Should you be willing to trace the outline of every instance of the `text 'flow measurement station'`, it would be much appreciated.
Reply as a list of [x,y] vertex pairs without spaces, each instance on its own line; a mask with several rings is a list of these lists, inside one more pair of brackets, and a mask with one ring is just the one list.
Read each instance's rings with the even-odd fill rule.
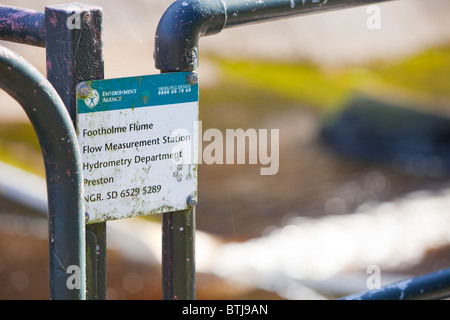
[[80,83],[77,88],[77,130],[80,149],[82,155],[84,180],[84,194],[87,224],[130,217],[184,210],[188,209],[188,198],[197,195],[198,111],[198,84],[189,82],[190,72],[181,72],[145,76],[93,81]]

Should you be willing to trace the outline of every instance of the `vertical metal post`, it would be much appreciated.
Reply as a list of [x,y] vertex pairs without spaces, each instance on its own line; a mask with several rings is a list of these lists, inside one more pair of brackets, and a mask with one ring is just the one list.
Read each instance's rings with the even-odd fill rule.
[[[191,209],[182,211],[163,213],[162,216],[162,296],[164,300],[193,300],[196,298],[195,275],[195,234],[196,229],[195,220],[195,208],[197,200],[191,199],[187,199],[188,205]],[[168,72],[171,70],[161,70],[161,73]],[[189,70],[177,70],[181,72]]]
[[195,208],[189,210],[176,212],[166,213],[162,215],[162,277],[163,299],[168,300],[191,300],[195,299]]
[[[104,79],[104,70],[102,38],[102,18],[103,8],[96,6],[75,3],[75,4],[49,6],[45,8],[46,46],[47,70],[47,77],[53,85],[63,101],[75,125],[76,121],[76,85],[82,81]],[[86,226],[86,265],[87,299],[106,299],[106,223],[100,223]]]

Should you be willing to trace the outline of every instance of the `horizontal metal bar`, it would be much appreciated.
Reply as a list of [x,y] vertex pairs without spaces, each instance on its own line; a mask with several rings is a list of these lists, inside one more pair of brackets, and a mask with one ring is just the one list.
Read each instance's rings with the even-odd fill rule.
[[41,47],[45,47],[45,25],[44,21],[45,19],[44,13],[28,9],[6,6],[0,6],[0,40],[4,40]]
[[369,290],[369,291],[352,295],[343,298],[340,300],[409,300],[414,299],[431,300],[444,299],[450,297],[450,268],[445,269],[413,278],[397,282],[383,287],[379,289]]
[[258,1],[242,0],[225,0],[227,20],[224,28],[228,28],[236,26],[286,18],[294,16],[303,15],[319,12],[329,11],[388,1],[391,0],[262,0]]
[[385,2],[391,0],[260,0],[256,1],[244,0],[181,0],[173,3],[162,16],[158,25],[155,37],[155,50],[154,55],[156,68],[163,72],[186,71],[195,70],[198,66],[198,42],[200,37],[219,33],[223,29],[249,24],[307,14],[353,7],[375,3]]

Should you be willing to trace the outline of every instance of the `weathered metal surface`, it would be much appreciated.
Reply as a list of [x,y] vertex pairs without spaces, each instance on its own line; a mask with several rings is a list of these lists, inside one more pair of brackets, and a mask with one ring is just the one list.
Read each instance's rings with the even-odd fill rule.
[[45,28],[44,19],[45,21],[44,13],[32,10],[6,6],[0,6],[0,39],[15,42],[37,46],[41,47],[45,47]]
[[392,0],[263,0],[253,1],[231,0],[223,0],[226,8],[227,18],[225,28],[267,21],[287,18],[295,16],[348,8],[376,3],[386,2]]
[[[46,50],[47,77],[53,85],[63,101],[70,115],[75,127],[76,115],[76,85],[81,81],[103,79],[104,75],[103,48],[103,28],[102,7],[75,3],[74,4],[50,6],[45,8]],[[105,223],[86,225],[86,250],[89,261],[86,272],[87,284],[87,299],[106,299],[106,227]]]
[[231,0],[181,0],[173,3],[165,12],[158,25],[155,37],[155,48],[154,55],[156,68],[164,72],[189,71],[195,70],[199,64],[199,48],[198,44],[200,37],[216,34],[227,28],[254,23],[325,11],[340,9],[383,2],[391,0],[265,0],[253,1]]
[[[49,213],[50,296],[53,299],[84,299],[86,286],[85,277],[85,246],[84,205],[82,195],[82,184],[81,157],[77,144],[77,137],[69,115],[63,103],[58,94],[44,76],[29,63],[6,48],[0,47],[0,86],[21,104],[28,116],[37,134],[43,154],[47,178]],[[67,271],[70,266],[78,266],[79,274],[79,288],[69,289],[67,284],[68,278],[72,274]]]
[[162,244],[162,297],[166,300],[192,300],[196,298],[195,279],[195,208],[188,210],[162,214],[162,235],[163,239]]
[[222,0],[205,0],[203,1],[176,1],[169,7],[160,20],[157,29],[155,39],[155,49],[154,53],[156,68],[163,72],[186,71],[190,71],[195,70],[198,66],[198,43],[199,37],[219,33],[224,27],[226,20],[226,11]]

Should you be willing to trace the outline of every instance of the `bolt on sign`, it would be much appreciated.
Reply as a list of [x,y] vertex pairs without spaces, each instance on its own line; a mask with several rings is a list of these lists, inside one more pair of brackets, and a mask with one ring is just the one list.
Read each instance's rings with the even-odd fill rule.
[[198,135],[196,126],[198,122],[198,83],[191,81],[193,75],[188,72],[180,72],[155,75],[93,81],[80,83],[77,88],[77,131],[82,161],[84,180],[84,195],[87,223],[96,223],[111,220],[138,216],[184,210],[188,209],[197,192]]

